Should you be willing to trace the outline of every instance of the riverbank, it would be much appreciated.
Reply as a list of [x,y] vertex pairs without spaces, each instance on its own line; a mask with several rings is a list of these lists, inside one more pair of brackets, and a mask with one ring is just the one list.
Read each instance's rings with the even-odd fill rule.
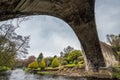
[[71,77],[67,76],[53,75],[54,74],[50,75],[43,75],[35,74],[27,73],[21,69],[14,69],[16,70],[11,70],[11,71],[10,75],[6,75],[9,73],[5,72],[7,73],[5,74],[1,76],[0,75],[0,80],[111,80],[109,79],[103,78],[105,79],[91,77],[87,78],[89,77]]
[[65,69],[54,71],[37,71],[37,74],[44,75],[49,74],[61,76],[72,77],[93,77],[100,78],[104,78],[108,79],[106,78],[111,79],[112,78],[111,74],[109,74],[111,73],[106,70],[101,70],[98,72],[88,72],[84,70],[86,69],[82,69],[70,68],[63,68]]

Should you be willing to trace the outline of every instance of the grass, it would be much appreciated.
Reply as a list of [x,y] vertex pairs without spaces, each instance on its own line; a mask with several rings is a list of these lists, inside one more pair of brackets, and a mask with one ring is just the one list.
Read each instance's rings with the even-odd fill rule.
[[43,71],[41,72],[42,71],[36,73],[42,75],[54,74],[55,73]]
[[74,64],[68,64],[63,67],[68,68],[72,68],[78,65]]
[[34,71],[40,71],[42,69],[40,68],[33,69],[31,68],[23,68],[23,70],[27,72],[32,71],[36,70]]
[[45,71],[56,71],[60,69],[60,67],[53,68],[51,67],[47,67],[46,66]]

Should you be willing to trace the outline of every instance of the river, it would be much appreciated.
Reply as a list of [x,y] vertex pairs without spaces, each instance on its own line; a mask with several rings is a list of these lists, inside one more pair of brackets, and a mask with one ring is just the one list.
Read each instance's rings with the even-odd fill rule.
[[[96,78],[97,79],[93,78],[95,79],[84,78],[70,77],[61,76],[47,75],[40,75],[29,73],[24,72],[22,69],[18,69],[14,70],[2,73],[0,72],[1,73],[0,76],[0,80],[102,80],[100,79],[98,79]],[[103,80],[107,80],[109,79],[101,79]]]

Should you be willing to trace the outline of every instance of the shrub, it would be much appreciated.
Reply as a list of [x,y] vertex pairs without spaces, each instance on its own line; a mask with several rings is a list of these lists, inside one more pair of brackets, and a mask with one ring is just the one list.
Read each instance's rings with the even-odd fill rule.
[[115,72],[112,74],[112,78],[120,80],[120,68],[116,67],[113,68],[115,68]]
[[11,68],[5,66],[1,66],[0,69],[2,71],[12,70],[11,69]]
[[69,63],[65,60],[63,60],[61,64],[63,65],[67,65]]
[[118,73],[113,73],[112,76],[113,79],[117,79],[120,80],[120,72]]
[[29,64],[28,67],[29,68],[35,69],[38,68],[38,63],[37,62],[33,62]]
[[67,59],[69,63],[69,64],[73,64],[74,62],[74,60],[78,60],[81,55],[82,57],[82,53],[78,50],[73,50],[75,51],[70,52],[68,55]]
[[57,57],[55,57],[52,62],[51,66],[54,68],[54,67],[58,67],[59,66],[59,62]]
[[40,63],[40,66],[41,70],[44,70],[46,66],[46,64],[44,59],[42,59]]

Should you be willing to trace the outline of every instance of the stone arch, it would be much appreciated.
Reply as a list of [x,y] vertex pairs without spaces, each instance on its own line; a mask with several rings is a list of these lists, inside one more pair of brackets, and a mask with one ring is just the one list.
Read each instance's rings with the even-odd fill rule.
[[55,16],[61,19],[62,19],[70,25],[73,30],[76,34],[81,43],[84,53],[84,58],[86,62],[86,70],[97,70],[101,67],[105,67],[105,64],[102,52],[101,51],[97,34],[95,22],[94,8],[95,0],[4,0],[0,1],[0,21],[19,17],[31,15],[42,15],[42,14],[46,15],[50,15]]

